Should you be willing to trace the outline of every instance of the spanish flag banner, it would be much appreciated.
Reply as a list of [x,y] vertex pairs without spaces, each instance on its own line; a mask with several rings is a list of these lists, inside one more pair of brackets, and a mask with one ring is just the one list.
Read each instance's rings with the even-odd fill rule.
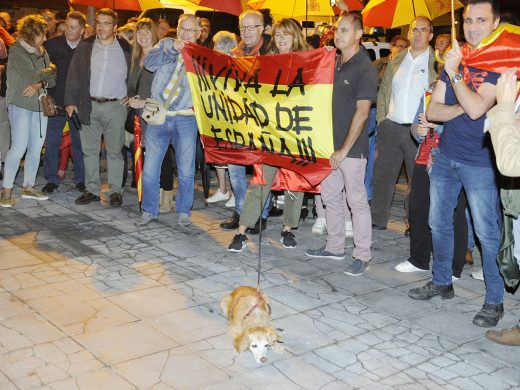
[[464,67],[464,76],[466,81],[470,77],[467,67],[471,67],[498,73],[502,73],[509,68],[517,67],[517,74],[520,78],[520,27],[509,24],[502,24],[491,35],[484,39],[475,50],[471,51],[467,44],[462,49],[463,58],[461,62]]
[[331,106],[333,83],[333,71],[335,53],[320,49],[305,52],[254,57],[233,57],[193,44],[187,44],[182,52],[193,100],[194,108],[207,162],[247,165],[266,164],[283,168],[298,173],[312,186],[319,184],[330,172],[329,158],[333,151],[332,118]]

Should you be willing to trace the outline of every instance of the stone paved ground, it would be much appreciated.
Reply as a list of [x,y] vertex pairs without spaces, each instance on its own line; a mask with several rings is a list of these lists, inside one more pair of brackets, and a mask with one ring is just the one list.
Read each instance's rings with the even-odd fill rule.
[[[0,389],[228,389],[511,389],[520,387],[520,349],[493,344],[483,337],[484,330],[470,324],[473,316],[483,303],[484,283],[469,278],[470,268],[455,285],[456,298],[446,301],[415,302],[407,298],[407,289],[423,284],[429,273],[399,274],[392,268],[407,257],[409,241],[403,234],[402,186],[394,204],[390,231],[374,231],[373,260],[367,273],[360,277],[349,277],[342,272],[346,263],[307,258],[304,250],[322,245],[324,237],[311,234],[312,219],[302,223],[296,234],[299,245],[295,250],[282,249],[279,240],[281,218],[271,218],[262,243],[263,268],[261,286],[272,302],[273,321],[283,335],[286,351],[281,355],[271,352],[267,363],[259,367],[248,352],[234,359],[225,319],[219,310],[219,300],[239,285],[256,285],[258,238],[253,236],[249,251],[241,254],[228,253],[226,247],[234,233],[220,230],[217,223],[231,212],[218,204],[206,208],[198,188],[191,228],[177,228],[175,214],[161,216],[160,222],[139,230],[133,224],[139,214],[134,192],[127,188],[122,209],[110,209],[105,202],[78,207],[72,202],[78,195],[68,180],[49,201],[20,200],[13,209],[0,209]],[[520,316],[519,298],[506,295],[506,314],[499,326],[511,326]],[[346,239],[347,254],[351,252],[352,240]],[[45,184],[39,176],[38,186]]]

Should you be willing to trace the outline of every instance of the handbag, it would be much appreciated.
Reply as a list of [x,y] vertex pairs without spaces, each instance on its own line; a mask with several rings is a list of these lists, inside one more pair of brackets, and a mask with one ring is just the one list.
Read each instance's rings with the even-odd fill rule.
[[130,107],[127,112],[127,116],[125,120],[125,129],[128,133],[133,134],[134,134],[134,116],[139,115],[138,110]]
[[179,71],[177,79],[168,96],[166,101],[162,105],[158,100],[151,98],[146,99],[144,108],[141,117],[150,125],[160,125],[164,124],[166,117],[167,111],[171,104],[173,100],[174,95],[178,88],[181,80],[184,76],[184,68]]
[[58,108],[56,104],[55,99],[50,95],[45,92],[38,97],[41,103],[42,109],[44,116],[49,117],[53,117],[58,115],[59,113]]
[[519,265],[514,255],[514,245],[520,245],[520,243],[515,243],[513,229],[513,217],[512,217],[504,213],[504,218],[501,235],[501,244],[497,256],[497,261],[500,272],[504,280],[505,285],[510,289],[515,290],[520,282],[520,270]]
[[[131,107],[128,107],[127,116],[125,120],[125,123],[124,127],[125,131],[131,134],[134,134],[134,116],[139,115],[139,110]],[[139,88],[142,75],[142,68],[136,83],[135,90],[138,94]]]
[[[165,122],[167,110],[158,100],[151,98],[146,98],[145,105],[143,109],[142,118],[150,125],[161,125]],[[174,95],[171,92],[170,95]]]

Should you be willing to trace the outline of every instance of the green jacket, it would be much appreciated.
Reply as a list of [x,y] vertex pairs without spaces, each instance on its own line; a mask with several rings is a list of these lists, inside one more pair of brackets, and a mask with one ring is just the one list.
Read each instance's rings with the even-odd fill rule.
[[[408,49],[402,51],[389,62],[387,66],[378,92],[377,105],[377,115],[376,119],[378,124],[385,120],[388,113],[388,109],[392,94],[392,84],[394,76],[408,52]],[[434,69],[434,63],[435,61],[433,48],[429,47],[429,62],[428,66],[429,76],[429,83],[430,85],[435,82],[438,76]]]
[[51,63],[47,52],[43,49],[43,55],[38,55],[29,52],[17,41],[10,48],[7,66],[7,95],[6,93],[7,104],[12,104],[31,111],[40,112],[40,107],[38,97],[44,91],[41,89],[31,97],[23,97],[23,90],[29,85],[43,81],[47,87],[54,87],[56,83],[56,73],[48,68]]

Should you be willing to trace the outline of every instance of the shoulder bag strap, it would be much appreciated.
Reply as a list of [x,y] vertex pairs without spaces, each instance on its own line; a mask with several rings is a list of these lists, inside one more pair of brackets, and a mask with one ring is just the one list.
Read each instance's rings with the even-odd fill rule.
[[179,87],[180,82],[184,76],[185,72],[184,65],[179,71],[177,79],[168,96],[168,97],[163,106],[167,111],[170,106],[173,100],[175,92],[176,92]]

